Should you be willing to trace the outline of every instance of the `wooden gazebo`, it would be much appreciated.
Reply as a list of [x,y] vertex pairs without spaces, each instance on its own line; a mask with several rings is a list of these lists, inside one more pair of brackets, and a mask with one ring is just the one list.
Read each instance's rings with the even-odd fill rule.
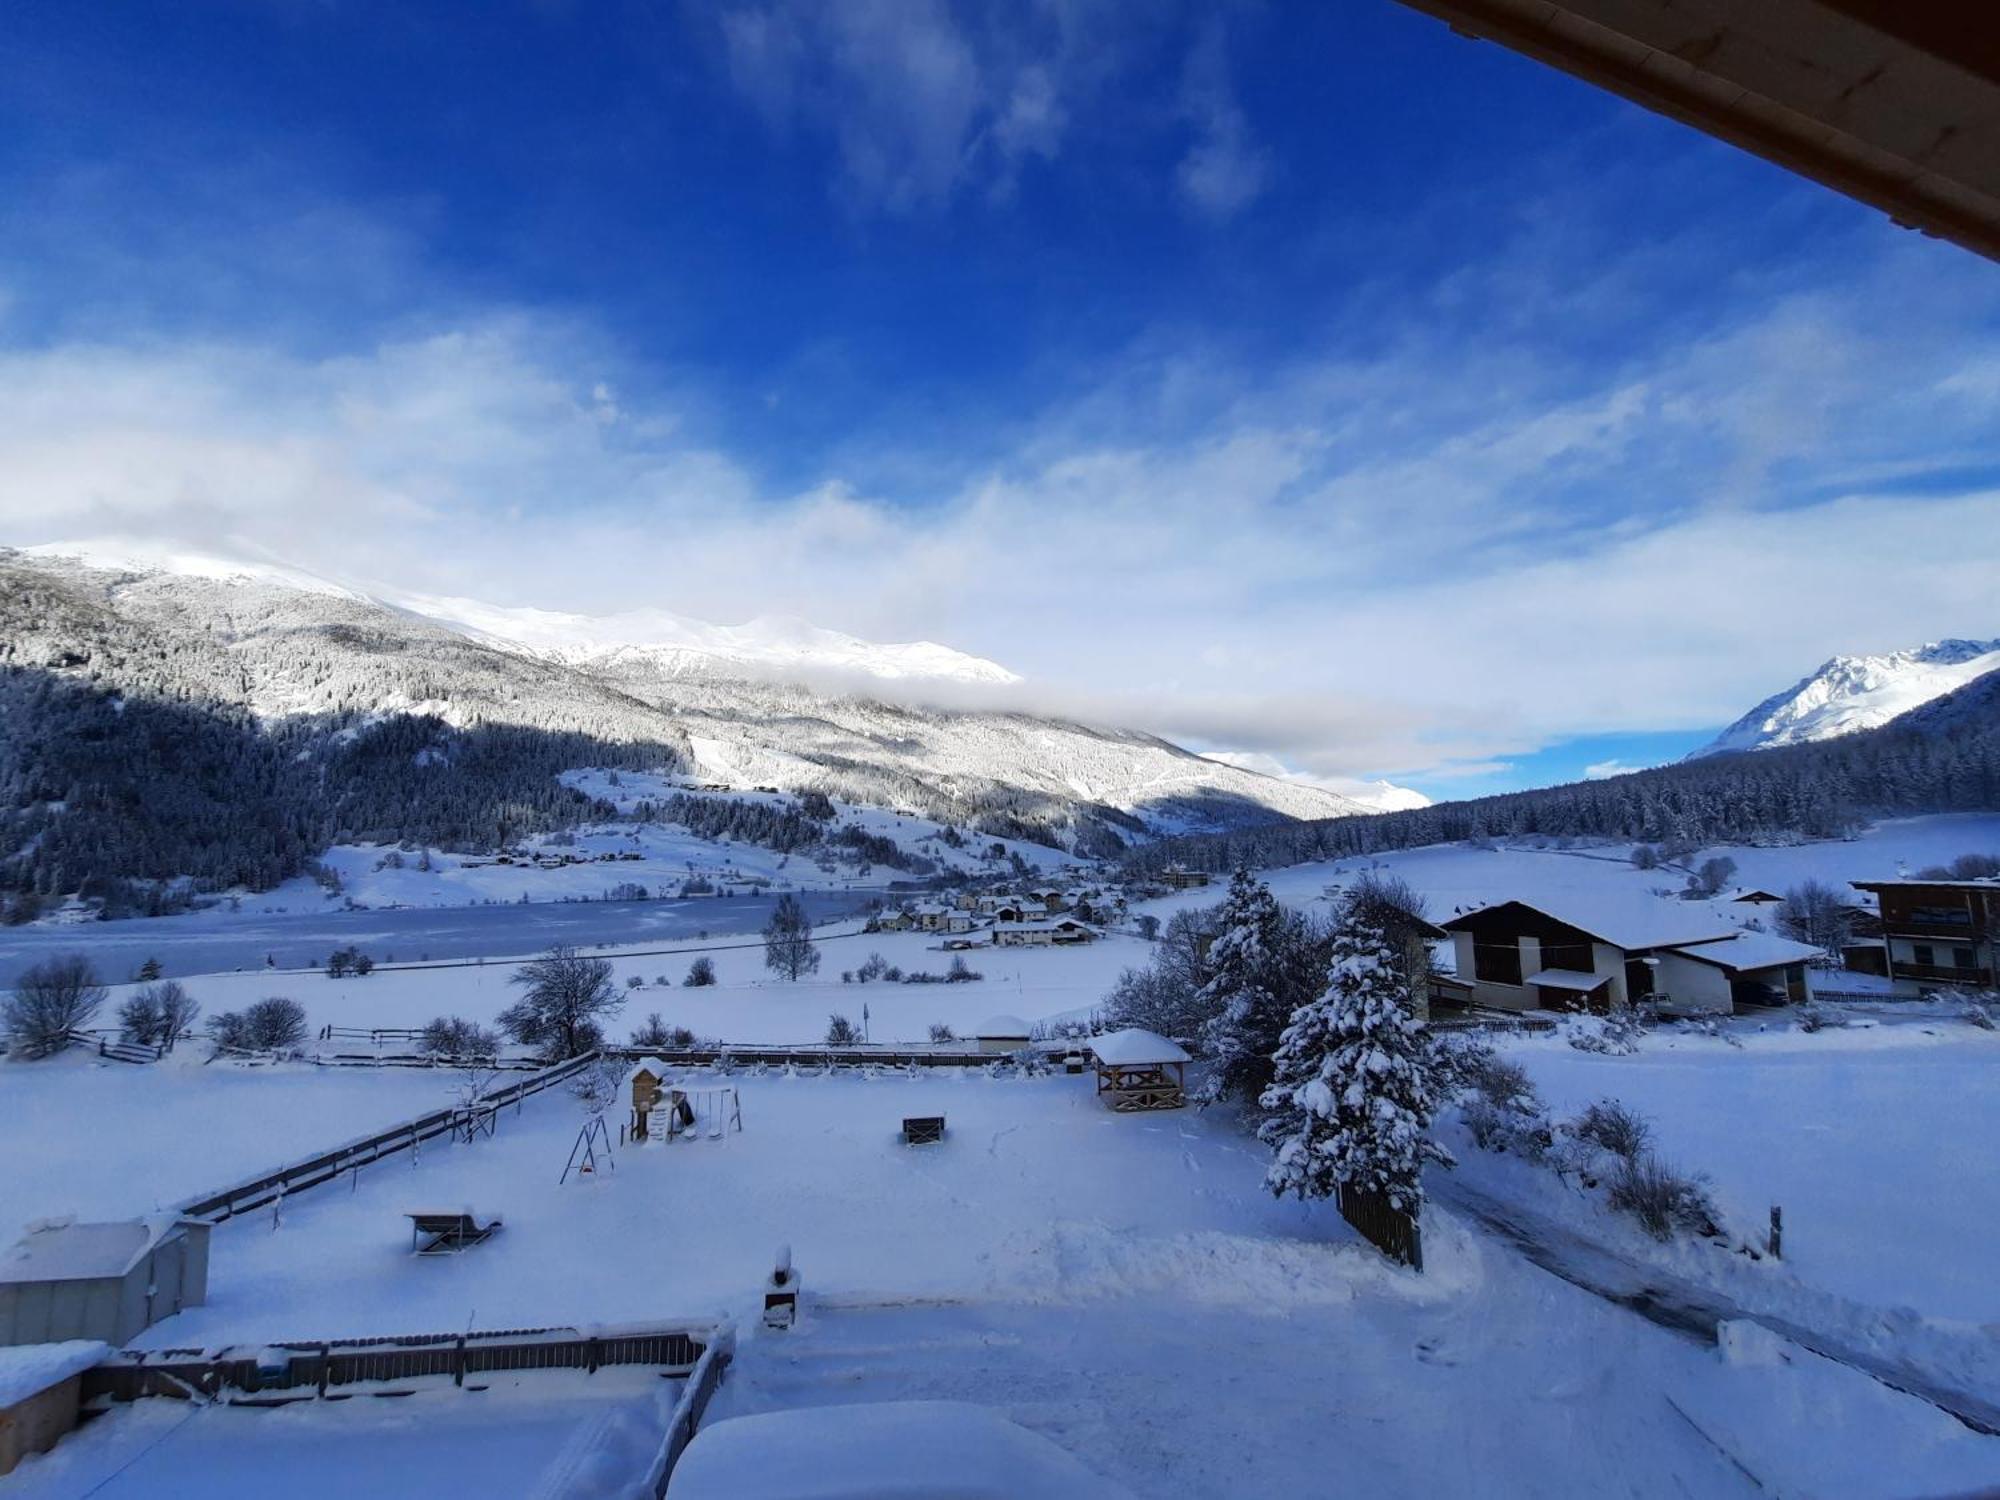
[[1185,1067],[1191,1056],[1175,1042],[1144,1029],[1130,1028],[1092,1038],[1088,1045],[1095,1061],[1098,1094],[1118,1113],[1182,1108],[1185,1104]]

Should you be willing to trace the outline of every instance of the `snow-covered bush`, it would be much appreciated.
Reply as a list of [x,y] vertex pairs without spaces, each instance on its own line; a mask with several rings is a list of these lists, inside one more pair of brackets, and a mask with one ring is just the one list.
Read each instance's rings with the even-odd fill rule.
[[1966,996],[1960,1017],[1969,1024],[1979,1029],[1990,1031],[2000,1028],[2000,992],[1986,991]]
[[440,1056],[460,1058],[493,1056],[498,1050],[499,1038],[496,1032],[463,1018],[440,1016],[427,1023],[419,1041],[424,1052]]
[[143,986],[122,1004],[119,1011],[119,1027],[122,1037],[142,1045],[171,1049],[173,1044],[192,1024],[200,1012],[200,1005],[174,980]]
[[303,1044],[307,1034],[305,1010],[297,1002],[283,997],[268,997],[239,1012],[222,1012],[210,1018],[207,1028],[218,1049],[265,1052],[289,1052]]
[[0,1007],[0,1027],[10,1036],[12,1048],[31,1058],[47,1057],[67,1046],[71,1033],[89,1025],[108,995],[88,960],[79,955],[43,960],[24,972]]
[[862,1040],[861,1032],[847,1017],[834,1013],[829,1018],[825,1039],[828,1046],[850,1046],[859,1044]]
[[1629,1055],[1636,1052],[1646,1029],[1644,1017],[1631,1007],[1618,1007],[1605,1017],[1574,1020],[1566,1029],[1566,1038],[1570,1046],[1582,1051],[1604,1055]]
[[954,956],[944,978],[949,983],[960,983],[983,980],[983,974],[970,968],[962,955]]
[[1839,1029],[1848,1026],[1847,1017],[1814,1001],[1807,1001],[1797,1008],[1797,1018],[1799,1029],[1807,1033],[1815,1033],[1823,1029]]
[[632,1033],[631,1042],[632,1047],[653,1050],[686,1049],[695,1046],[696,1038],[691,1029],[681,1026],[668,1026],[655,1011]]
[[949,1024],[939,1023],[932,1023],[928,1029],[930,1041],[934,1044],[947,1044],[955,1042],[957,1038],[955,1031]]
[[1644,1153],[1651,1142],[1652,1130],[1649,1122],[1614,1099],[1605,1099],[1593,1103],[1575,1120],[1565,1126],[1567,1133],[1625,1160],[1634,1160]]
[[1702,1178],[1680,1174],[1651,1153],[1620,1161],[1610,1180],[1608,1199],[1611,1208],[1631,1214],[1653,1237],[1665,1241],[1682,1232],[1712,1237],[1721,1234],[1717,1212]]
[[683,987],[708,987],[716,984],[716,975],[713,961],[705,955],[696,958],[691,964],[687,975],[683,982]]
[[866,983],[881,979],[888,971],[889,965],[886,959],[878,952],[871,951],[855,972],[855,976],[858,982]]

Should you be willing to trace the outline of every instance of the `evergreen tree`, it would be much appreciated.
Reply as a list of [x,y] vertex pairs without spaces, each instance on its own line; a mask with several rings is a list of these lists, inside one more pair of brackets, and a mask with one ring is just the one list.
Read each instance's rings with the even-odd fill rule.
[[1272,982],[1279,955],[1284,914],[1268,888],[1240,866],[1233,875],[1227,896],[1217,912],[1217,934],[1208,952],[1209,976],[1201,997],[1208,1016],[1203,1039],[1213,1064],[1206,1091],[1209,1099],[1237,1096],[1254,1100],[1259,1096],[1284,1019]]
[[1258,1135],[1276,1151],[1265,1181],[1275,1194],[1327,1198],[1342,1184],[1386,1194],[1393,1206],[1414,1215],[1423,1201],[1421,1171],[1426,1160],[1449,1164],[1451,1157],[1428,1134],[1437,1101],[1426,1048],[1411,1012],[1409,991],[1394,954],[1378,929],[1350,916],[1334,934],[1324,994],[1299,1009],[1285,1030],[1275,1057],[1275,1077],[1260,1101],[1269,1114]]
[[788,893],[780,897],[764,932],[767,968],[793,981],[817,971],[821,955],[811,940],[811,924],[802,905],[795,896]]

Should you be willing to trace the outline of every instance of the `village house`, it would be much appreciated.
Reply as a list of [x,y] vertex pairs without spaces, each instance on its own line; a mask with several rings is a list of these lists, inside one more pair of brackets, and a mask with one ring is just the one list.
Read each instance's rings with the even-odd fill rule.
[[1607,1011],[1646,1000],[1669,1012],[1728,1014],[1740,1005],[1799,1003],[1811,998],[1808,964],[1818,950],[1771,934],[1735,928],[1722,919],[1645,896],[1590,897],[1566,894],[1560,898],[1501,902],[1454,916],[1441,924],[1453,941],[1459,981],[1470,981],[1473,1004],[1512,1011],[1541,1009]]
[[1895,880],[1850,882],[1855,888],[1879,898],[1882,970],[1900,989],[1915,990],[1940,984],[1985,988],[1995,987],[2000,963],[2000,880]]
[[1090,942],[1100,935],[1096,929],[1076,918],[1061,917],[1049,920],[996,923],[992,931],[992,941],[997,946],[1029,946],[1077,944]]
[[1010,898],[997,903],[992,909],[991,914],[997,923],[1011,924],[1038,921],[1048,916],[1047,908],[1039,902],[1020,898]]
[[1173,865],[1160,872],[1159,880],[1172,890],[1181,890],[1205,887],[1211,883],[1211,877],[1209,872],[1190,870],[1178,865]]

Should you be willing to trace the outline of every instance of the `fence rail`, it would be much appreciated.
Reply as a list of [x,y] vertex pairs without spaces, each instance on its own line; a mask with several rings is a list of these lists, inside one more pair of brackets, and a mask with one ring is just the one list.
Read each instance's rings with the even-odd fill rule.
[[282,1197],[331,1181],[346,1172],[420,1145],[425,1140],[467,1129],[468,1123],[564,1081],[599,1059],[594,1053],[555,1065],[486,1093],[476,1105],[448,1107],[420,1116],[333,1149],[213,1193],[195,1197],[177,1205],[176,1212],[218,1222],[262,1206]]
[[662,1500],[678,1461],[695,1434],[709,1401],[720,1384],[734,1353],[733,1328],[723,1327],[718,1329],[696,1364],[674,1410],[660,1448],[641,1487],[642,1492]]
[[[676,1065],[701,1066],[725,1061],[736,1066],[802,1064],[850,1067],[873,1066],[986,1066],[1006,1060],[1009,1054],[963,1048],[921,1047],[882,1048],[867,1046],[849,1047],[803,1044],[667,1048],[621,1047],[604,1049],[604,1055],[627,1061],[655,1058]],[[1044,1052],[1064,1052],[1086,1044],[1065,1042],[1028,1043],[1029,1049]]]
[[607,1366],[648,1366],[681,1376],[694,1372],[719,1334],[717,1324],[694,1323],[663,1326],[631,1326],[584,1332],[573,1327],[333,1341],[282,1342],[248,1349],[125,1351],[83,1373],[83,1396],[125,1402],[156,1396],[187,1398],[191,1393],[214,1399],[227,1390],[280,1401],[314,1399],[333,1389],[358,1383],[448,1377],[461,1386],[468,1377],[497,1372],[570,1368],[590,1373]]

